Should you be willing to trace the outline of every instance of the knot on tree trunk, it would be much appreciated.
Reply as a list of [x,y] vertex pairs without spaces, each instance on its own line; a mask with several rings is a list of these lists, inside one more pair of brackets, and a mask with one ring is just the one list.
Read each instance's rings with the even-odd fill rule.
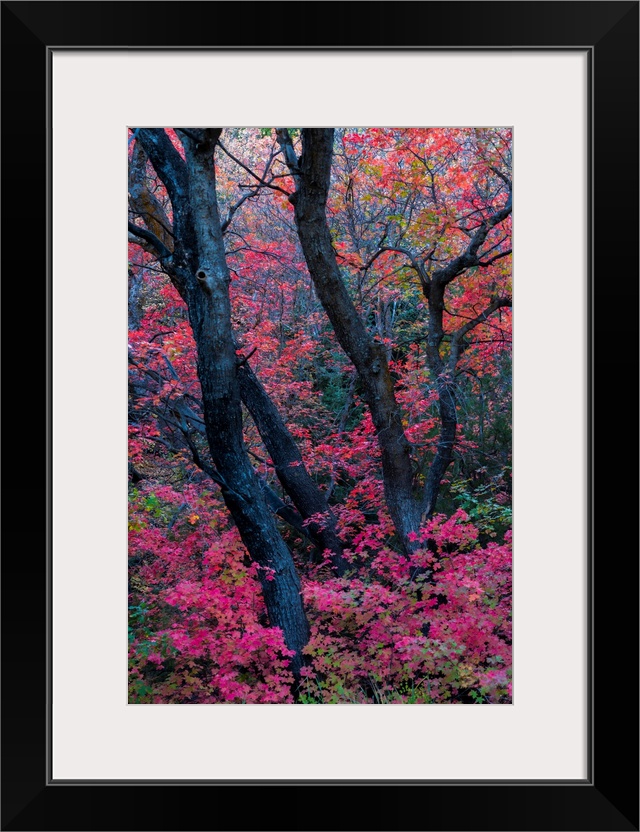
[[196,272],[196,277],[202,287],[208,294],[212,294],[212,284],[213,280],[212,276],[210,272],[206,267],[200,266]]

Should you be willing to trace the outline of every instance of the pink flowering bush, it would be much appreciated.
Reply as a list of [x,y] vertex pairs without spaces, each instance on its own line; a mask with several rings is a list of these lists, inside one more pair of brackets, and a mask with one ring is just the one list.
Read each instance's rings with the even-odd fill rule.
[[[511,557],[510,532],[502,543],[479,544],[478,532],[462,509],[449,518],[436,516],[415,535],[415,549],[408,558],[388,546],[389,523],[363,525],[352,537],[353,549],[347,553],[354,570],[342,579],[331,575],[325,563],[310,569],[303,583],[303,595],[311,629],[297,702],[306,703],[436,703],[449,702],[502,703],[511,701]],[[197,703],[290,703],[294,701],[286,647],[279,629],[268,626],[256,565],[249,562],[236,530],[230,526],[220,502],[212,495],[187,488],[180,493],[169,487],[150,489],[136,488],[130,515],[130,547],[138,566],[130,600],[130,696],[132,702]],[[170,532],[154,524],[158,521],[173,523]]]
[[448,519],[440,516],[425,525],[416,541],[419,546],[408,559],[387,547],[371,548],[369,569],[359,577],[348,580],[311,581],[305,584],[305,598],[313,625],[312,635],[307,651],[311,661],[304,673],[304,702],[409,702],[426,703],[449,702],[509,702],[511,698],[511,615],[511,551],[509,534],[503,544],[489,543],[485,548],[477,544],[478,533],[461,509]]
[[512,133],[507,127],[315,128],[131,129],[129,136],[128,298],[129,554],[129,701],[133,703],[360,703],[507,703],[511,701],[511,547]]
[[[208,511],[209,495],[202,494],[182,510],[170,533],[149,526],[149,497],[139,488],[130,523],[130,548],[142,562],[130,598],[130,701],[164,703],[260,702],[291,702],[292,676],[288,668],[289,650],[285,647],[280,629],[264,626],[264,604],[254,564],[248,564],[236,528],[229,528],[226,514],[220,508]],[[164,514],[182,506],[185,495],[166,489],[155,489],[156,501],[160,490],[164,503],[154,510]]]

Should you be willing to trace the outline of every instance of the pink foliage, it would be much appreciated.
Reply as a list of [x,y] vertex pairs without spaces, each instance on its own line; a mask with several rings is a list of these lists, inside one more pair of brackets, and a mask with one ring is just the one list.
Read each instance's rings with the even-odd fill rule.
[[[320,552],[304,537],[281,522],[282,534],[293,553],[311,630],[299,700],[304,703],[505,703],[511,701],[511,554],[508,425],[510,421],[510,308],[476,327],[461,353],[458,375],[467,392],[455,442],[457,473],[451,464],[444,476],[448,516],[438,515],[408,535],[415,550],[404,555],[386,507],[379,441],[362,390],[315,294],[293,229],[292,206],[282,192],[271,190],[246,201],[234,216],[227,239],[233,327],[238,356],[249,361],[294,437],[308,473],[329,496],[349,570],[344,578],[336,577],[328,551]],[[275,577],[251,562],[217,487],[198,466],[180,434],[182,417],[206,461],[207,449],[194,343],[185,302],[144,247],[129,245],[129,274],[145,279],[135,326],[129,333],[130,373],[136,388],[129,430],[129,462],[135,472],[129,491],[130,702],[146,703],[293,703],[289,652],[279,629],[270,625],[260,583]],[[429,306],[402,249],[426,254],[437,244],[435,263],[451,261],[469,244],[464,227],[505,202],[506,191],[492,173],[511,139],[506,130],[404,129],[347,130],[335,160],[328,206],[333,242],[342,275],[368,328],[386,349],[396,397],[415,462],[416,492],[422,488],[439,440],[439,396],[425,356]],[[511,293],[510,260],[500,259],[466,273],[446,294],[444,359],[456,329],[485,308],[492,297]],[[247,417],[243,436],[257,475],[282,496],[275,467],[254,423]],[[217,154],[217,193],[225,215],[236,202],[247,177],[222,154]],[[224,139],[245,163],[260,170],[274,137],[250,130],[243,139]],[[509,245],[510,221],[492,230],[485,244],[488,251]],[[162,184],[154,178],[152,191],[171,218],[171,204]],[[278,161],[278,186],[293,191],[296,185]],[[184,156],[179,133],[167,130],[172,145]],[[320,513],[304,523],[323,527],[328,518]],[[493,453],[500,456],[489,476],[485,461]],[[396,250],[388,244],[395,233],[403,244]]]

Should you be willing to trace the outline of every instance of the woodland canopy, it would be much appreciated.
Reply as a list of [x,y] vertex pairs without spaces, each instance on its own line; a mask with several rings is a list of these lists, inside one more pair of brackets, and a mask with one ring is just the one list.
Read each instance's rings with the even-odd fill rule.
[[133,703],[507,703],[511,701],[511,130],[504,128],[210,128],[133,128],[129,135],[129,701]]

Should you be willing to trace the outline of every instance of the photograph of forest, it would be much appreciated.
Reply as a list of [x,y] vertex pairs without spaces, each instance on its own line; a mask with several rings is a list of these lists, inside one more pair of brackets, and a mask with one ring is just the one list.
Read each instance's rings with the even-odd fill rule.
[[510,704],[512,700],[511,584],[512,132],[506,127],[362,128],[134,128],[128,130],[128,526],[129,704]]

